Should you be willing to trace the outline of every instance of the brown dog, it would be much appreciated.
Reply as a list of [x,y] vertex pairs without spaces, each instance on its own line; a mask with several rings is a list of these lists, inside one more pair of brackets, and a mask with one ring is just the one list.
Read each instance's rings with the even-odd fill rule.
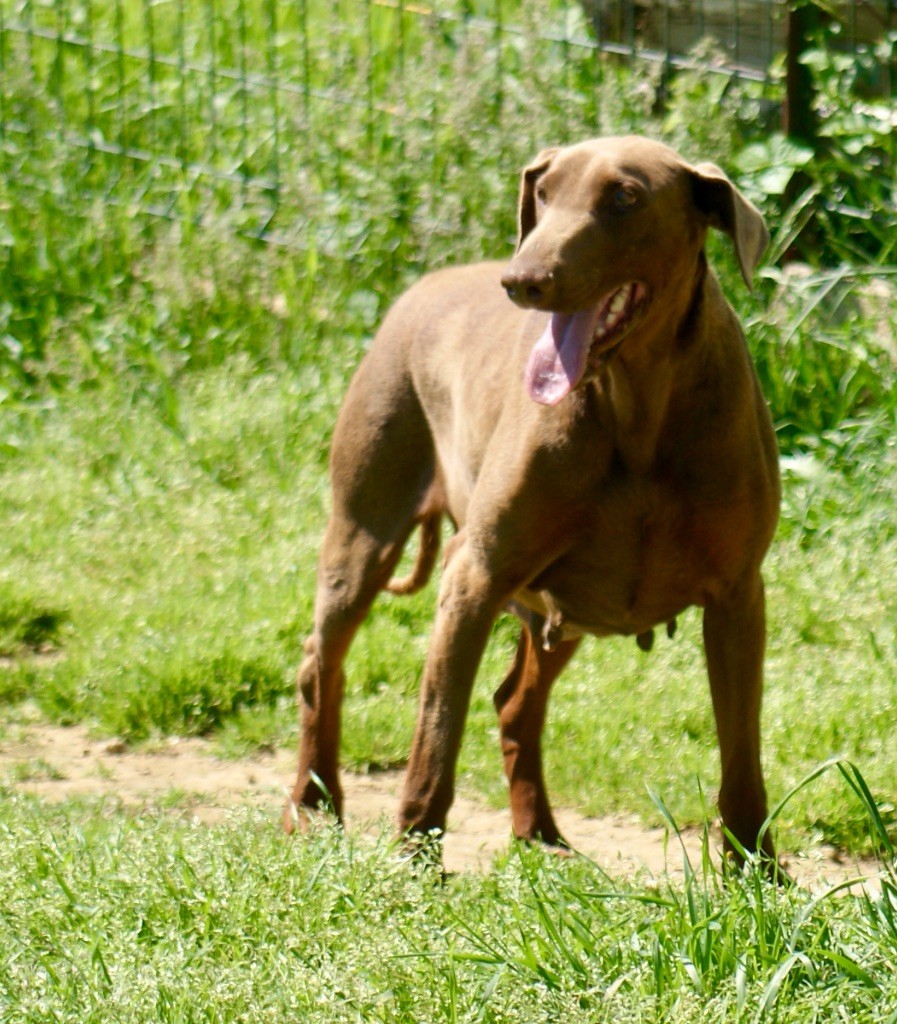
[[[489,263],[439,271],[422,279],[395,304],[353,379],[336,426],[331,459],[333,509],[320,554],[314,628],[298,678],[301,724],[299,771],[284,823],[291,830],[299,808],[313,808],[326,797],[342,812],[338,759],[343,656],[378,591],[410,592],[425,582],[436,557],[440,516],[447,515],[458,531],[449,544],[400,814],[402,831],[443,830],[453,795],[453,776],[474,677],[494,619],[509,606],[524,623],[513,668],[495,694],[515,835],[562,844],[543,783],[540,742],[549,690],[584,635],[635,634],[645,647],[653,629],[692,605],[702,606],[704,641],[722,762],[719,803],[724,823],[746,850],[754,850],[767,810],[760,760],[759,723],[765,626],[761,563],[777,523],[779,488],[775,439],[739,324],[706,260],[704,246],[708,226],[730,235],[747,283],[769,238],[760,214],[713,164],[691,165],[660,143],[631,137],[607,138],[543,152],[522,174],[518,251],[510,265]],[[414,526],[421,527],[420,555],[408,579],[390,579]]]

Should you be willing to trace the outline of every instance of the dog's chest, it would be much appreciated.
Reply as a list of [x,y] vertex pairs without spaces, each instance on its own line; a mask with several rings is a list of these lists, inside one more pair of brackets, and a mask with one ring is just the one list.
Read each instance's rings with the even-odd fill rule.
[[563,626],[567,636],[578,632],[638,634],[673,618],[689,606],[704,603],[707,597],[740,571],[751,528],[750,502],[734,499],[701,505],[647,485],[635,492],[631,489],[607,496],[594,509],[566,552],[535,578],[527,591],[519,595],[521,602]]

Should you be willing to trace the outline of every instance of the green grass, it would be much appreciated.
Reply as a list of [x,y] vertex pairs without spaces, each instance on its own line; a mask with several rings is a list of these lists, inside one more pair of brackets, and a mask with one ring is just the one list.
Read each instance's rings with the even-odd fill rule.
[[302,841],[287,841],[256,816],[245,811],[214,827],[181,824],[164,815],[134,819],[90,804],[52,808],[13,796],[0,807],[0,877],[5,895],[0,922],[0,1014],[11,1024],[42,1021],[117,1022],[155,1021],[474,1022],[718,1021],[893,1020],[897,1002],[893,965],[897,949],[897,887],[885,877],[880,896],[846,897],[777,890],[753,873],[726,883],[697,863],[685,884],[650,886],[611,879],[585,859],[559,863],[534,851],[516,850],[490,875],[459,875],[442,884],[425,865],[414,871],[384,839],[346,838],[323,825]]

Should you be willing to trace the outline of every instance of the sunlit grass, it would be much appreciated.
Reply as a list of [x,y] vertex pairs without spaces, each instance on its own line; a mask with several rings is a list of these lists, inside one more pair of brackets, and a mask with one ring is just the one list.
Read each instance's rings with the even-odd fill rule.
[[692,864],[683,883],[614,879],[583,858],[561,861],[526,848],[513,849],[489,875],[457,875],[445,882],[423,864],[415,870],[385,838],[348,837],[323,824],[301,839],[287,841],[253,812],[234,813],[220,826],[189,825],[164,812],[135,818],[94,802],[51,807],[13,796],[0,806],[0,877],[5,899],[0,921],[0,1008],[11,1023],[77,1018],[82,1022],[191,1021],[418,1021],[546,1022],[775,1020],[800,1024],[811,1019],[887,1022],[897,1008],[893,961],[897,946],[897,891],[892,878],[884,874],[880,893],[852,896],[775,888],[757,871],[724,880],[705,864]]

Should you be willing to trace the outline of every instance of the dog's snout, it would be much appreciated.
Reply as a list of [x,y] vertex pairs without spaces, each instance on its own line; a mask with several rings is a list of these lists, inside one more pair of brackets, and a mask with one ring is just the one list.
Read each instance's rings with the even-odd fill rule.
[[545,308],[551,303],[554,290],[554,276],[552,272],[541,268],[516,268],[512,265],[502,277],[501,282],[510,299],[518,305],[525,308]]

